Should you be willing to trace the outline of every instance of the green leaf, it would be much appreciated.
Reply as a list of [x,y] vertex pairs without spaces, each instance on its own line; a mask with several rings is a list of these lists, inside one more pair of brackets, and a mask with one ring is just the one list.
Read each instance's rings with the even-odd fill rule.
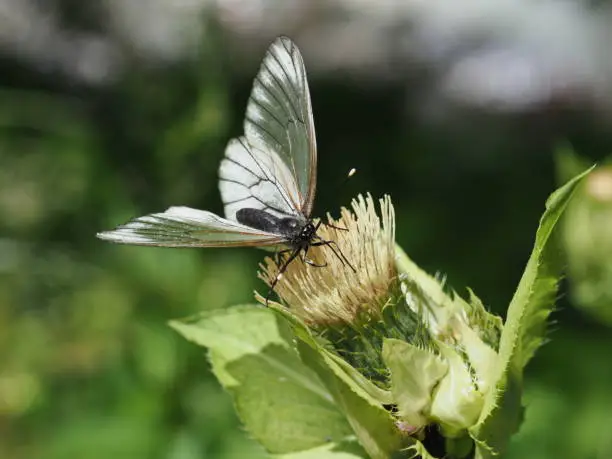
[[518,375],[511,369],[499,382],[495,388],[498,395],[492,410],[487,410],[487,405],[490,401],[491,393],[485,403],[485,408],[482,413],[489,413],[485,419],[481,413],[481,421],[474,428],[470,430],[470,434],[476,443],[476,459],[490,459],[499,457],[500,453],[504,452],[510,439],[511,435],[515,433],[522,422],[524,413],[524,409],[521,404],[522,396],[522,375]]
[[221,383],[233,397],[238,414],[253,437],[263,445],[269,452],[279,454],[309,450],[333,442],[340,442],[353,433],[344,416],[335,404],[331,395],[314,373],[302,363],[293,346],[293,336],[289,326],[272,311],[256,306],[238,306],[228,309],[211,311],[183,321],[174,321],[170,325],[189,340],[208,349],[213,371]]
[[429,413],[434,388],[448,371],[448,364],[431,352],[397,339],[384,339],[382,353],[383,359],[390,371],[391,389],[398,411],[398,416],[409,425],[410,429],[418,429],[425,426],[429,421]]
[[465,432],[464,435],[458,437],[445,439],[445,447],[446,457],[453,458],[459,458],[472,459],[475,447],[475,444],[472,438],[471,438]]
[[336,373],[341,374],[342,379],[357,392],[360,393],[372,403],[382,405],[391,404],[393,400],[392,394],[389,391],[382,389],[368,379],[350,364],[339,356],[319,345],[318,350],[322,355],[326,361],[327,365],[335,369]]
[[476,295],[470,289],[470,302],[464,301],[457,293],[449,294],[444,290],[443,282],[425,272],[412,261],[400,246],[396,244],[396,259],[398,270],[406,277],[404,282],[411,294],[417,293],[421,298],[420,303],[424,310],[416,311],[427,324],[429,329],[434,335],[451,331],[458,317],[464,322],[466,322],[463,318],[467,314],[467,322],[483,341],[493,348],[497,349],[501,327],[501,319],[486,310]]
[[360,395],[330,366],[322,354],[308,344],[300,340],[297,345],[303,361],[318,374],[325,385],[332,394],[337,404],[344,413],[360,443],[372,459],[388,459],[393,457],[401,447],[402,438],[390,414],[379,404],[374,405]]
[[410,280],[421,289],[423,293],[429,297],[433,303],[441,307],[447,305],[450,307],[452,304],[452,300],[443,289],[443,286],[439,280],[425,272],[412,261],[399,245],[396,244],[396,257],[398,270],[407,275]]
[[484,393],[488,391],[495,382],[496,371],[496,367],[498,363],[499,356],[491,347],[482,340],[474,330],[466,325],[460,326],[461,332],[461,343],[464,352],[468,359],[471,368],[473,372],[473,377],[479,390]]
[[561,275],[561,265],[559,261],[559,250],[552,235],[555,227],[571,198],[580,181],[593,169],[591,168],[573,179],[553,193],[547,201],[545,211],[536,234],[535,245],[520,282],[508,309],[507,317],[500,344],[500,356],[520,368],[525,366],[544,339],[547,318],[552,311],[557,290],[558,281]]
[[425,447],[420,441],[416,440],[413,445],[408,448],[409,455],[406,456],[410,458],[429,459],[438,459],[432,455],[427,451]]
[[549,198],[536,235],[534,247],[518,287],[510,304],[500,342],[499,362],[495,372],[494,386],[487,396],[483,410],[477,424],[470,432],[475,440],[499,453],[504,450],[512,433],[516,431],[522,420],[521,395],[522,371],[539,345],[543,342],[546,329],[546,321],[553,307],[561,272],[557,249],[553,241],[553,231],[579,182],[593,169],[589,169],[554,192]]
[[345,441],[339,444],[332,443],[311,449],[311,450],[294,453],[273,456],[274,459],[368,459],[368,455],[363,449],[357,441],[356,439]]
[[351,387],[360,395],[371,403],[380,405],[391,404],[393,400],[390,392],[379,387],[367,378],[347,362],[339,356],[326,349],[312,334],[303,322],[288,312],[286,308],[276,303],[271,302],[270,307],[276,311],[286,320],[291,324],[296,336],[319,352],[325,360],[327,365],[331,368]]
[[450,346],[438,340],[437,344],[441,355],[448,364],[448,372],[441,381],[437,390],[431,406],[431,417],[440,424],[444,436],[454,438],[465,435],[467,429],[476,423],[483,406],[483,394],[475,387],[468,367],[461,356]]
[[390,458],[399,451],[402,443],[402,437],[395,424],[394,418],[381,404],[373,389],[374,385],[355,370],[349,370],[350,366],[339,357],[324,348],[310,332],[304,324],[279,305],[271,304],[271,307],[275,310],[294,327],[294,332],[299,339],[298,344],[298,349],[304,363],[310,368],[314,370],[332,395],[337,405],[346,417],[360,443],[372,459],[386,459]]
[[503,322],[502,318],[487,311],[480,298],[476,295],[474,291],[468,287],[467,289],[469,296],[468,303],[468,314],[471,326],[486,343],[496,350],[499,348],[499,341],[503,327]]

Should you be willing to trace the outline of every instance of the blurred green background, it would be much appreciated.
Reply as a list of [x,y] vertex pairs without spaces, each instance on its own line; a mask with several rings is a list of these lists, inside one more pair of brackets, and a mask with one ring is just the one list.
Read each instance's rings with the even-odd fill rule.
[[[255,1],[246,10],[235,2],[152,2],[149,6],[133,1],[117,13],[118,2],[53,1],[43,9],[38,2],[2,0],[4,28],[0,39],[0,459],[264,458],[264,454],[240,427],[229,398],[212,377],[203,352],[178,337],[165,323],[198,311],[252,301],[258,263],[265,253],[251,249],[178,250],[116,246],[95,239],[95,233],[141,215],[181,204],[222,213],[216,173],[227,139],[239,135],[251,83],[268,43],[279,33],[291,35],[303,50],[309,75],[319,150],[319,182],[315,214],[336,213],[358,193],[391,194],[397,212],[397,241],[425,270],[444,273],[455,290],[470,285],[493,311],[503,315],[528,257],[546,197],[558,184],[554,154],[560,141],[569,142],[587,164],[605,159],[612,144],[607,101],[590,96],[588,82],[558,90],[551,82],[545,95],[525,104],[484,104],[480,93],[454,100],[442,83],[449,63],[459,61],[461,50],[430,61],[426,45],[416,54],[400,46],[419,24],[419,16],[406,17],[406,36],[398,36],[397,24],[345,1],[345,22],[361,24],[359,33],[378,30],[364,42],[322,33],[337,19],[327,2],[279,15],[279,6]],[[579,309],[565,281],[549,342],[528,368],[526,384],[527,419],[507,456],[514,458],[612,458],[612,338],[609,326]],[[502,96],[514,101],[526,91],[514,86]],[[340,189],[338,185],[353,166],[360,172]],[[605,265],[611,251],[601,251],[599,260]]]

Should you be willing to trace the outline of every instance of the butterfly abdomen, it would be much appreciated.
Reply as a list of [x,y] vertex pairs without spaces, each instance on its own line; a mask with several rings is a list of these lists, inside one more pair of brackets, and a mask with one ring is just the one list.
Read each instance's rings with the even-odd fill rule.
[[305,224],[296,218],[288,217],[280,218],[264,210],[252,208],[241,208],[236,213],[236,220],[240,223],[262,231],[277,234],[285,237],[290,240],[300,234]]

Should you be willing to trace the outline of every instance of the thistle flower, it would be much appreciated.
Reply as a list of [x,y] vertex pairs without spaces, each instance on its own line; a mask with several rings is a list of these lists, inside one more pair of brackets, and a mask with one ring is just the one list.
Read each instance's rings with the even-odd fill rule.
[[[382,308],[388,298],[388,292],[397,279],[395,264],[395,233],[394,208],[388,195],[379,200],[381,218],[377,214],[373,198],[368,194],[365,198],[360,195],[351,203],[352,211],[342,207],[340,219],[335,220],[328,214],[327,218],[329,226],[321,225],[318,234],[324,239],[334,241],[356,271],[351,270],[330,248],[324,246],[312,247],[307,254],[318,263],[326,264],[325,268],[314,268],[298,261],[290,264],[275,288],[276,292],[295,316],[301,318],[307,325],[315,327],[349,324],[379,316]],[[278,272],[278,264],[268,256],[260,266],[259,277],[270,286]]]
[[[394,210],[388,195],[380,200],[381,218],[377,215],[374,200],[368,195],[352,201],[352,212],[343,207],[339,221],[328,216],[329,224],[349,231],[322,225],[320,235],[325,239],[334,240],[357,270],[351,270],[326,247],[313,247],[311,256],[319,263],[326,261],[327,267],[318,269],[299,262],[291,264],[275,288],[288,311],[324,337],[335,351],[360,372],[383,389],[394,391],[400,400],[408,400],[397,405],[397,424],[408,423],[415,431],[431,423],[438,423],[446,434],[455,437],[475,423],[482,407],[484,394],[490,389],[489,373],[496,356],[495,351],[483,340],[498,323],[490,320],[484,310],[444,291],[443,281],[428,276],[404,256],[402,272],[398,272],[395,241]],[[274,260],[266,258],[258,275],[270,286],[280,269]],[[398,370],[403,375],[414,374],[407,379],[404,375],[398,379]]]

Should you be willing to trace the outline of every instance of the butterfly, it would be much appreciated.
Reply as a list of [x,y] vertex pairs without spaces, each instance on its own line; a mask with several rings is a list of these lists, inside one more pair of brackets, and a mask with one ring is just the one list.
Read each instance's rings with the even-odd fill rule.
[[270,294],[290,263],[300,255],[303,262],[316,267],[323,267],[327,264],[317,264],[307,256],[309,248],[315,246],[328,246],[341,261],[354,269],[334,241],[321,238],[316,234],[323,220],[315,223],[311,217],[316,189],[317,148],[309,90],[303,58],[297,46],[287,37],[279,37],[269,47],[254,82],[247,106],[244,124],[244,135],[229,141],[219,169],[219,188],[224,207],[225,219],[211,212],[185,207],[170,207],[164,212],[139,217],[113,230],[97,233],[98,238],[116,243],[170,247],[231,247],[254,246],[277,251],[277,260],[287,254],[275,278],[270,285]]

